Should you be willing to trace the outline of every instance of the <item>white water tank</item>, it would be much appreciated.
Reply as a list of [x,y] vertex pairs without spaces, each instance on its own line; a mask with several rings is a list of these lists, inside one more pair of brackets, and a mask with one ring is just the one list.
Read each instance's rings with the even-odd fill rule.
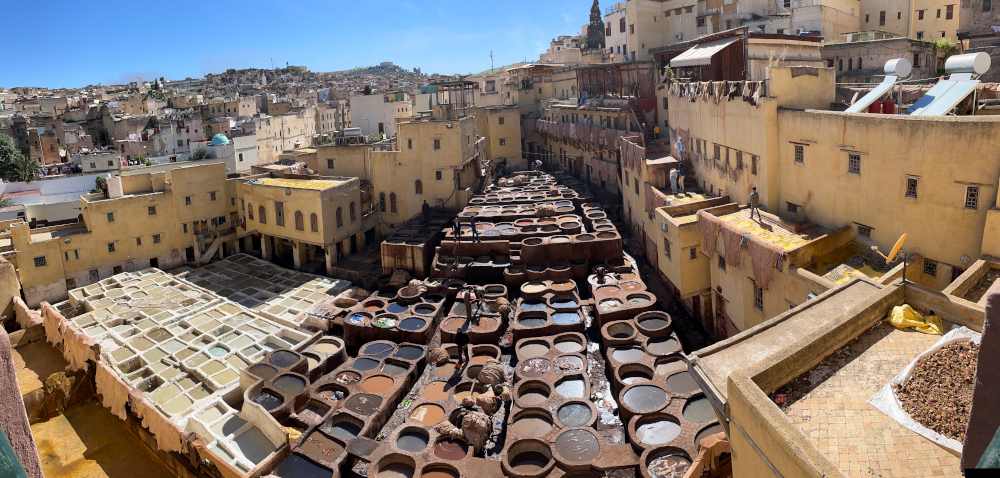
[[991,58],[986,52],[978,52],[951,56],[947,59],[945,65],[945,69],[949,74],[964,73],[973,73],[979,75],[986,73],[989,69],[991,65]]
[[113,177],[109,177],[107,180],[109,198],[113,199],[123,197],[123,188],[121,178],[117,176]]
[[885,75],[893,75],[902,78],[906,78],[910,76],[912,69],[910,61],[904,58],[895,58],[897,59],[892,59],[886,62],[884,68]]

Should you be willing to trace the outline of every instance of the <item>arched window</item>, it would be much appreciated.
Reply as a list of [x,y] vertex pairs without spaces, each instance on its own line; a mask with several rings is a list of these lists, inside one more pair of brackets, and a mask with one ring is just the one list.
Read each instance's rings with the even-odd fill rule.
[[862,69],[862,58],[859,57],[859,58],[857,66],[858,69]]
[[853,70],[853,59],[849,58],[848,63],[848,71]]
[[294,216],[295,222],[295,226],[296,230],[304,230],[304,218],[303,214],[299,211],[296,211]]
[[843,60],[841,59],[837,61],[839,61],[838,70],[839,71],[843,71]]
[[249,218],[250,220],[254,220],[254,210],[252,204],[253,203],[248,203]]
[[342,207],[338,207],[336,211],[336,223],[338,228],[342,227],[343,225],[342,211]]
[[379,204],[380,212],[386,212],[386,197],[384,192],[379,194]]
[[390,196],[390,212],[393,213],[397,213],[397,197],[395,193],[391,193]]
[[264,206],[259,206],[258,210],[259,216],[259,222],[262,224],[266,224],[266,212]]
[[311,231],[314,232],[318,232],[318,217],[314,212],[310,217],[311,227]]
[[349,206],[349,211],[351,223],[352,222],[356,221],[356,207],[355,202],[352,201]]
[[418,179],[418,180],[415,181],[415,193],[418,194],[423,194],[423,190],[422,181]]

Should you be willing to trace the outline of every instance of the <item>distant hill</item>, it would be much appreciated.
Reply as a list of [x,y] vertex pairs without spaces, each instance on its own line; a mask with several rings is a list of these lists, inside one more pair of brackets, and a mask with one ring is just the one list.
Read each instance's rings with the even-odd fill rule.
[[373,75],[381,76],[384,75],[399,75],[408,73],[412,74],[414,72],[402,68],[396,65],[390,66],[372,66],[352,69],[339,71],[329,72],[331,74],[340,74],[348,76]]

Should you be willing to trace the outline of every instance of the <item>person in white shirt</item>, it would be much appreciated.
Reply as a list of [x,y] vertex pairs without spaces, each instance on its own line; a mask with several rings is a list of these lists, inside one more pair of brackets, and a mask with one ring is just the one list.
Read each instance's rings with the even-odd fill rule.
[[685,144],[679,137],[674,145],[674,146],[677,150],[679,154],[679,156],[678,160],[681,162],[684,162]]
[[672,193],[674,195],[676,195],[678,191],[678,173],[677,169],[671,169],[669,173],[669,177]]

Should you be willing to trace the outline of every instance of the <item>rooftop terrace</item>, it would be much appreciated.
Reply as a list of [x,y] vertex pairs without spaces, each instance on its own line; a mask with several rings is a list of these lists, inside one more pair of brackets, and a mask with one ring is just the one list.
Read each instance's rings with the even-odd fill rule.
[[259,185],[308,190],[323,190],[344,184],[349,181],[346,179],[331,179],[323,180],[274,178],[259,178],[250,180],[246,184],[253,185]]
[[827,229],[817,225],[808,226],[799,232],[790,229],[791,226],[769,219],[763,222],[750,218],[750,209],[746,208],[720,217],[723,221],[739,228],[746,232],[759,237],[790,251],[803,245],[828,233]]
[[817,259],[804,267],[806,270],[838,284],[844,283],[854,277],[862,275],[876,281],[902,261],[900,260],[887,264],[883,258],[872,251],[863,249],[853,243],[849,243]]

